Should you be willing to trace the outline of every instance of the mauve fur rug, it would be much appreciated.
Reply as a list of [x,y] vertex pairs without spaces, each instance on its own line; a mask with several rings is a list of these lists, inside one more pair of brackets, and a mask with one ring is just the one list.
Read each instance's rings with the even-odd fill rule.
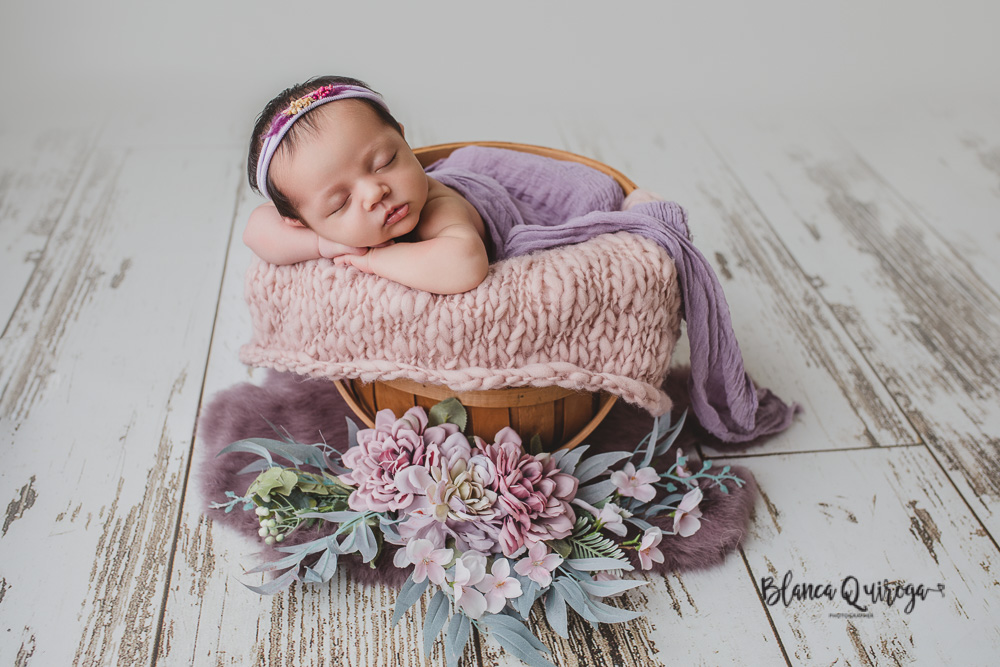
[[[346,416],[358,421],[330,381],[309,379],[298,374],[270,371],[261,387],[245,382],[217,393],[203,410],[199,422],[197,474],[206,505],[204,511],[214,520],[234,528],[262,547],[257,516],[238,507],[228,514],[207,507],[208,503],[225,500],[226,489],[243,494],[255,475],[236,475],[239,470],[259,458],[251,454],[236,453],[217,458],[216,454],[233,441],[254,437],[277,438],[268,421],[287,430],[299,443],[345,443],[347,436]],[[687,538],[665,535],[660,547],[665,557],[664,563],[655,567],[657,571],[690,570],[714,566],[741,543],[758,489],[749,469],[735,466],[730,471],[747,482],[741,489],[729,483],[729,494],[723,494],[716,486],[704,490],[702,526],[696,534]],[[652,418],[646,411],[619,401],[586,441],[592,452],[633,448],[652,428]],[[381,583],[399,587],[410,572],[392,567],[370,567],[354,555],[342,558],[340,564],[356,580],[366,584]],[[695,441],[742,452],[748,445],[728,445],[709,436],[690,416],[673,449],[665,455],[665,461],[673,461],[678,446],[690,457],[689,468],[701,469],[694,445]],[[674,403],[675,419],[687,405],[687,369],[673,369],[663,386]],[[295,531],[283,544],[298,544],[320,536],[314,529]],[[391,550],[387,550],[376,559],[375,564],[391,563]],[[651,521],[666,529],[672,528],[672,519],[665,517]],[[274,561],[280,554],[268,547],[260,558]]]

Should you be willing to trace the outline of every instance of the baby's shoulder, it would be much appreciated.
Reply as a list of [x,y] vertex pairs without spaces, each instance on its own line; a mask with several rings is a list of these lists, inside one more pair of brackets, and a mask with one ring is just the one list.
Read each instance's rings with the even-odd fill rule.
[[481,239],[485,239],[485,226],[481,217],[476,208],[457,191],[428,176],[428,196],[416,231],[419,238],[423,240],[438,237],[446,228],[452,232],[463,228],[475,232]]

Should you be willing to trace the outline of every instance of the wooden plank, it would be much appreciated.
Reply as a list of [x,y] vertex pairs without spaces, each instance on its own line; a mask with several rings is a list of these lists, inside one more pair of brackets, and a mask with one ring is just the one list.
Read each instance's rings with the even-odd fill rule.
[[4,331],[23,293],[77,181],[96,133],[91,131],[49,129],[42,131],[16,134],[10,131],[0,134],[0,241],[0,332]]
[[1000,293],[1000,263],[996,260],[1000,249],[1000,124],[997,120],[1000,110],[971,107],[944,113],[931,113],[919,108],[910,109],[888,124],[880,117],[838,116],[834,121],[836,128],[857,154],[912,206],[916,215],[927,223],[928,231],[942,238],[996,293]]
[[[243,570],[259,564],[257,543],[202,513],[207,504],[193,475],[187,486],[169,592],[162,623],[158,664],[280,665],[334,665],[445,664],[440,641],[427,661],[422,653],[422,611],[429,600],[429,595],[396,628],[388,628],[396,592],[385,587],[366,588],[339,574],[329,586],[298,587],[273,597],[263,597],[244,588],[239,581],[257,585],[264,581],[261,575],[243,576]],[[230,246],[204,392],[206,400],[218,391],[248,379],[259,382],[265,370],[248,370],[237,359],[239,347],[250,339],[250,314],[243,300],[243,276],[252,256],[236,232]],[[244,186],[236,215],[237,230],[260,200]],[[200,464],[200,442],[195,442],[195,472]]]
[[[751,466],[762,491],[744,549],[755,580],[765,599],[776,596],[767,610],[793,664],[993,664],[1000,642],[996,621],[1000,608],[1000,584],[996,581],[997,549],[924,446],[759,457],[738,462]],[[862,585],[899,581],[935,590],[907,612],[908,596],[890,606],[884,600],[873,603],[861,590],[860,611],[844,601],[839,593],[846,577],[854,577]],[[794,584],[832,585],[834,600],[792,598]],[[780,588],[787,572],[791,572],[786,605],[780,600]],[[856,613],[870,616],[836,616]]]
[[[898,404],[989,530],[1000,535],[1000,518],[995,511],[1000,488],[1000,298],[953,248],[941,239],[920,215],[841,139],[823,125],[802,121],[797,123],[776,118],[756,124],[757,130],[735,123],[709,127],[713,141],[740,177],[796,261],[814,275],[821,295],[880,376]],[[989,233],[991,221],[981,218],[982,233]]]
[[[657,665],[717,664],[774,665],[784,664],[780,646],[770,627],[741,557],[732,553],[723,564],[706,571],[647,576],[648,585],[627,593],[620,602],[609,601],[646,614],[641,618],[621,624],[600,624],[596,629],[569,611],[569,641],[554,633],[537,614],[533,616],[532,630],[552,652],[552,661],[561,667],[651,667]],[[486,637],[482,649],[483,666],[517,667],[523,663],[502,650],[495,641]]]
[[[768,441],[768,452],[881,446],[915,442],[917,437],[887,391],[831,309],[819,296],[820,283],[811,266],[801,264],[784,246],[743,186],[742,180],[719,159],[694,126],[677,121],[666,131],[621,128],[605,134],[566,130],[571,149],[596,151],[642,186],[681,203],[688,212],[689,225],[695,245],[712,264],[727,295],[731,315],[747,369],[753,379],[789,401],[797,401],[805,407],[792,428]],[[687,362],[688,347],[685,335],[675,351],[675,362]],[[708,445],[705,452],[713,456],[718,451]]]
[[97,146],[51,235],[57,242],[47,244],[0,346],[0,446],[12,454],[0,482],[0,496],[24,499],[8,517],[2,538],[5,590],[0,616],[4,625],[31,639],[19,648],[16,641],[0,645],[0,662],[11,664],[29,643],[33,660],[47,664],[146,664],[150,663],[205,362],[232,213],[238,151],[211,149],[121,151]]

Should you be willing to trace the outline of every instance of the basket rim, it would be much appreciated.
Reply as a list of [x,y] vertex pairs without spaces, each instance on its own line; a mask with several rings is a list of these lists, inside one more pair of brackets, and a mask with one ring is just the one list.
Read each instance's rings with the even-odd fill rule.
[[637,185],[620,171],[600,161],[565,150],[532,144],[501,141],[464,141],[429,145],[412,149],[424,167],[438,160],[448,156],[453,151],[463,147],[476,146],[507,149],[530,153],[564,161],[580,163],[595,169],[613,178],[622,188],[626,195],[637,189]]

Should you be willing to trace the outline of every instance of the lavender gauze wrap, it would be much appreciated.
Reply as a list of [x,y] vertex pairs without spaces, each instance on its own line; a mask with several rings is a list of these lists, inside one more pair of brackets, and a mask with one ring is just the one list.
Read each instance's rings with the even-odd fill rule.
[[623,192],[611,177],[583,165],[561,161],[518,151],[472,146],[457,150],[426,170],[438,181],[458,191],[477,208],[487,226],[492,245],[491,260],[497,261],[559,246],[583,242],[600,234],[625,231],[649,238],[664,248],[675,263],[691,353],[690,406],[704,428],[725,442],[744,442],[788,428],[798,405],[787,405],[767,389],[757,390],[745,371],[723,290],[710,264],[690,242],[685,211],[677,203],[661,201],[640,204],[620,212]]

